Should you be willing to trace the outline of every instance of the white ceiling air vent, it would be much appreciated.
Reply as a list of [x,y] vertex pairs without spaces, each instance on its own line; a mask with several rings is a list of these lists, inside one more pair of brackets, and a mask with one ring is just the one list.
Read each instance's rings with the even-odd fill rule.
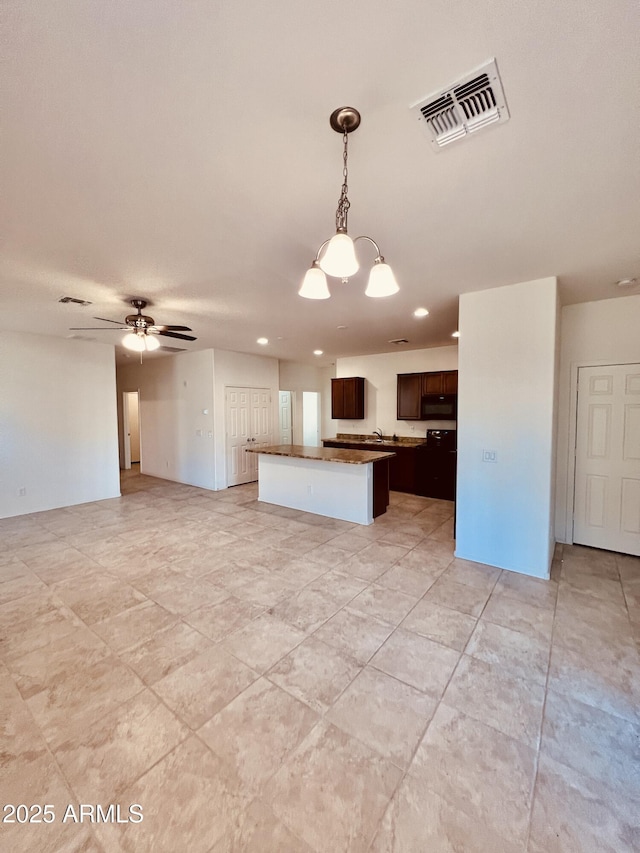
[[161,345],[159,348],[159,351],[164,352],[172,352],[174,353],[179,352],[183,352],[188,351],[182,347],[177,347]]
[[492,125],[507,122],[509,115],[496,62],[492,59],[446,89],[432,95],[411,106],[411,109],[418,111],[418,118],[429,137],[434,149],[438,150],[455,141],[460,140],[477,131]]
[[407,344],[410,342],[406,339],[402,338],[403,339],[397,339],[389,340],[388,343],[396,345],[402,345]]

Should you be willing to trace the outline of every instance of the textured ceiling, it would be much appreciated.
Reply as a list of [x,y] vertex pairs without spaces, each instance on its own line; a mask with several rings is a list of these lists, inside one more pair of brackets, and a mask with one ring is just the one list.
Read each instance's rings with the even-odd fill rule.
[[[640,126],[640,7],[636,0],[538,0],[534,3],[464,0],[325,0],[316,3],[207,0],[37,0],[4,3],[2,184],[3,245],[0,266],[1,329],[67,336],[72,326],[96,326],[93,315],[118,320],[130,311],[127,298],[147,297],[156,322],[189,325],[199,339],[185,348],[215,347],[325,364],[340,356],[397,350],[388,340],[407,337],[409,348],[452,344],[459,293],[558,275],[564,304],[627,295],[613,282],[640,273],[640,162],[637,139]],[[402,291],[381,301],[365,298],[366,272],[344,284],[331,279],[332,299],[320,303],[301,299],[296,290],[320,243],[332,234],[341,180],[341,137],[329,128],[329,113],[345,104],[362,112],[362,126],[349,139],[350,234],[373,236],[396,273]],[[435,154],[408,106],[463,76],[492,57],[497,58],[511,119]],[[99,341],[118,343],[118,331],[85,333]],[[57,303],[64,295],[92,301],[88,308]],[[360,243],[363,268],[373,261],[372,248]],[[418,305],[429,308],[429,316],[418,321],[411,314]],[[255,344],[260,335],[271,340],[266,348]]]

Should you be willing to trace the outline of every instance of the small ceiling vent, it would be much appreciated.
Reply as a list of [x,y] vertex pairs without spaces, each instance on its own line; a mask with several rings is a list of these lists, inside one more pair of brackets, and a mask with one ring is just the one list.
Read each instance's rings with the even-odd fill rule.
[[71,303],[76,304],[83,306],[87,306],[92,304],[91,302],[67,296],[63,296],[57,301],[60,303],[67,304]]
[[406,339],[392,339],[394,340],[389,340],[388,343],[396,345],[402,345],[407,344],[410,342]]
[[451,86],[412,105],[410,109],[418,111],[418,119],[429,137],[433,148],[439,150],[449,144],[489,126],[506,122],[510,118],[497,66],[496,60],[492,59]]
[[175,353],[188,351],[184,348],[179,347],[165,346],[163,345],[159,347],[159,351],[164,352],[170,352]]

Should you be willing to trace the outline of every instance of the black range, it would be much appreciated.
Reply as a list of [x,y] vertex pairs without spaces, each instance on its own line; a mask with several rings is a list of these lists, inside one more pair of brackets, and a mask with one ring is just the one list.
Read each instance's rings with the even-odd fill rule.
[[447,500],[455,500],[457,451],[456,430],[450,430],[428,429],[426,435],[426,443],[421,448],[418,479],[420,486],[419,494],[429,497]]

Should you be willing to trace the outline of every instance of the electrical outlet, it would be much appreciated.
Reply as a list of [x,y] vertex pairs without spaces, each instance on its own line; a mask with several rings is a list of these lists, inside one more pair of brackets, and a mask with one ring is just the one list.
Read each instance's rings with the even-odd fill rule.
[[18,496],[25,496],[26,494],[26,487],[19,487],[18,492],[17,491]]
[[483,462],[492,463],[497,463],[497,452],[494,450],[483,450],[482,458]]

